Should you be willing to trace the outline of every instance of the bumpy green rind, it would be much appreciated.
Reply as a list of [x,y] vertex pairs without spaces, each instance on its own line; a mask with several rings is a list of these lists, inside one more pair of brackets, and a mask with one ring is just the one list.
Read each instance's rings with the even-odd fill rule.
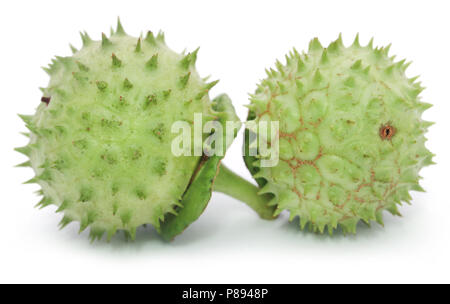
[[101,41],[94,41],[86,33],[82,34],[83,48],[79,51],[72,47],[74,54],[70,57],[57,57],[46,70],[50,77],[50,84],[43,91],[44,97],[34,116],[21,116],[30,131],[30,143],[26,147],[15,149],[31,159],[21,166],[32,166],[37,176],[28,182],[40,184],[44,197],[38,206],[56,205],[64,215],[61,228],[74,221],[80,222],[80,231],[90,228],[91,240],[100,239],[106,234],[109,240],[118,231],[122,230],[134,240],[138,226],[150,224],[159,229],[167,214],[176,214],[176,209],[182,207],[183,196],[200,161],[201,156],[177,157],[171,153],[171,141],[177,135],[170,132],[174,121],[194,122],[194,113],[203,113],[203,124],[219,115],[213,108],[207,92],[217,83],[206,83],[195,70],[197,51],[187,54],[177,54],[167,47],[162,33],[155,37],[150,31],[145,38],[134,38],[127,35],[120,23],[110,38],[103,34]]
[[367,223],[375,221],[383,225],[382,216],[383,209],[399,216],[397,205],[412,200],[409,191],[423,191],[419,184],[419,172],[422,167],[433,164],[432,155],[425,146],[425,133],[432,123],[421,120],[421,114],[432,105],[421,101],[419,95],[424,88],[415,79],[409,79],[404,75],[408,65],[405,61],[395,62],[393,57],[388,56],[389,48],[373,48],[372,40],[366,47],[360,46],[358,36],[351,47],[344,47],[341,37],[324,49],[317,38],[311,41],[308,54],[300,54],[295,50],[286,57],[286,65],[276,62],[277,70],[267,70],[268,78],[262,81],[255,94],[251,96],[249,119],[257,121],[280,121],[280,133],[277,139],[280,149],[280,161],[275,167],[261,168],[259,158],[245,157],[247,165],[262,188],[260,194],[274,194],[271,205],[276,206],[278,214],[285,210],[290,211],[291,220],[298,216],[302,230],[307,224],[311,230],[323,233],[327,227],[330,234],[339,226],[347,233],[355,233],[357,224],[361,220]]

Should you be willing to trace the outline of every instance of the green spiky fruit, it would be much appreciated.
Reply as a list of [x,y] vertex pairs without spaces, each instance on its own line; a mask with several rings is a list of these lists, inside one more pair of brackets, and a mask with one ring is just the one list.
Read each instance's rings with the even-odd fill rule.
[[[94,41],[86,34],[82,34],[83,48],[79,51],[73,48],[74,54],[70,57],[57,57],[46,71],[50,76],[50,83],[43,91],[44,96],[34,116],[21,116],[30,131],[30,144],[17,150],[30,158],[23,166],[32,166],[37,176],[28,182],[41,185],[43,197],[40,206],[56,205],[59,212],[64,212],[61,228],[74,221],[80,222],[82,231],[89,227],[92,240],[99,239],[106,234],[109,240],[117,231],[123,231],[134,240],[138,226],[152,224],[169,239],[182,231],[200,215],[210,198],[212,185],[221,157],[209,157],[193,156],[177,157],[171,153],[172,140],[179,135],[171,133],[171,126],[176,120],[194,124],[194,113],[203,113],[203,124],[212,120],[238,120],[229,99],[223,95],[210,102],[208,91],[218,82],[206,83],[195,70],[197,51],[185,55],[175,53],[166,46],[162,32],[156,38],[150,31],[144,39],[134,38],[126,34],[119,21],[117,29],[109,38],[103,34],[101,41]],[[173,221],[180,216],[181,222]]]
[[279,144],[279,163],[273,167],[260,167],[261,157],[245,157],[246,164],[262,188],[260,192],[272,195],[271,205],[277,208],[276,214],[288,209],[292,219],[299,217],[302,230],[307,224],[311,230],[323,233],[326,228],[331,233],[340,225],[344,233],[355,233],[357,223],[361,220],[367,223],[374,221],[382,224],[382,213],[385,209],[395,215],[399,214],[397,205],[412,200],[409,191],[423,191],[419,184],[419,172],[422,167],[432,164],[432,155],[425,146],[425,134],[431,123],[422,120],[421,115],[431,105],[421,101],[419,95],[423,89],[416,79],[409,79],[404,75],[407,65],[404,61],[394,62],[394,58],[388,56],[388,48],[373,48],[371,41],[367,47],[360,46],[358,37],[351,47],[344,47],[341,37],[324,49],[317,38],[310,43],[308,54],[300,54],[295,50],[287,56],[287,64],[277,63],[277,69],[268,71],[268,78],[262,81],[251,100],[249,121],[279,121],[279,137],[273,140],[268,137],[269,145]]

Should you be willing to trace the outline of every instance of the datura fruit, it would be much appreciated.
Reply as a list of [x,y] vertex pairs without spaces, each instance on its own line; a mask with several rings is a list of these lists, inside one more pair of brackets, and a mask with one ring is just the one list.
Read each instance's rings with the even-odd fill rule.
[[433,164],[432,155],[425,146],[425,134],[432,123],[422,120],[420,115],[432,105],[422,102],[419,96],[423,88],[416,78],[409,79],[404,73],[409,64],[404,61],[395,62],[388,54],[389,48],[373,48],[373,40],[366,46],[361,46],[358,36],[351,47],[345,47],[341,37],[324,48],[317,38],[311,41],[308,53],[300,53],[295,50],[286,56],[286,64],[276,62],[276,69],[267,70],[268,77],[259,84],[255,93],[251,97],[248,120],[257,125],[261,122],[279,122],[279,134],[274,137],[259,133],[258,129],[247,131],[246,147],[247,152],[251,151],[255,141],[266,139],[268,146],[279,146],[279,162],[273,166],[260,166],[266,156],[258,152],[253,156],[246,153],[245,162],[261,188],[259,195],[265,195],[275,209],[275,215],[288,210],[292,219],[300,217],[300,226],[322,234],[326,228],[331,234],[339,225],[344,233],[355,233],[358,222],[362,221],[368,224],[373,220],[383,225],[382,214],[385,209],[395,215],[400,215],[397,206],[411,200],[410,191],[424,191],[419,184],[419,172],[423,167]]
[[[79,50],[72,47],[73,55],[69,57],[56,57],[46,71],[51,77],[47,88],[42,89],[43,97],[35,114],[31,116],[20,115],[30,132],[25,134],[31,139],[28,145],[15,150],[28,156],[29,160],[20,166],[32,167],[37,175],[27,183],[38,183],[42,189],[38,192],[44,197],[37,206],[57,205],[57,211],[65,214],[60,224],[62,228],[74,221],[80,222],[80,231],[90,228],[91,240],[101,239],[106,235],[108,240],[119,231],[124,231],[128,238],[135,239],[137,227],[149,224],[154,226],[165,239],[172,239],[200,216],[208,203],[223,155],[206,155],[200,146],[200,155],[188,156],[177,156],[172,153],[172,144],[176,136],[171,130],[174,123],[181,121],[201,130],[209,121],[223,123],[230,121],[240,123],[229,98],[224,94],[211,101],[208,92],[217,82],[208,82],[200,77],[195,68],[198,50],[187,54],[178,54],[167,47],[162,33],[156,36],[150,31],[145,37],[134,38],[126,34],[120,22],[109,38],[103,33],[101,41],[94,41],[86,33],[82,33],[83,48]],[[221,181],[216,188],[220,192],[220,185],[226,188],[227,181]],[[195,114],[202,114],[200,125],[194,118]],[[201,134],[201,144],[210,134]],[[192,150],[199,148],[194,141]],[[187,134],[192,141],[194,136]]]

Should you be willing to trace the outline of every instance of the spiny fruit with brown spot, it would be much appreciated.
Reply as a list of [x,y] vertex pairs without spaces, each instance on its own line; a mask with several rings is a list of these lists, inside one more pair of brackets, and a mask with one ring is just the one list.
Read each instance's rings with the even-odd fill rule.
[[[382,214],[385,209],[395,215],[400,215],[397,206],[411,200],[410,191],[424,191],[419,184],[419,171],[425,166],[433,164],[432,155],[425,146],[425,134],[432,123],[423,120],[420,115],[432,105],[421,101],[420,94],[423,88],[416,78],[409,79],[404,73],[409,64],[404,61],[395,62],[388,54],[389,48],[374,48],[372,40],[368,46],[361,46],[358,36],[351,47],[344,47],[341,37],[324,49],[318,39],[311,40],[308,53],[299,54],[295,49],[286,58],[286,65],[277,61],[276,68],[267,71],[268,77],[260,83],[249,105],[249,121],[279,121],[280,133],[279,137],[262,136],[270,146],[279,146],[279,162],[273,167],[261,167],[261,161],[266,157],[259,155],[255,157],[245,156],[246,164],[261,187],[259,194],[271,197],[270,205],[276,208],[276,215],[287,209],[292,220],[299,216],[302,230],[307,224],[311,230],[323,233],[326,227],[331,234],[340,224],[344,233],[356,233],[357,223],[361,220],[368,224],[373,220],[383,225]],[[252,144],[248,137],[246,143],[248,149]]]
[[193,125],[195,113],[203,114],[203,125],[210,121],[239,121],[228,97],[223,95],[211,101],[208,92],[217,82],[207,83],[196,71],[197,50],[188,54],[178,54],[167,47],[162,32],[155,37],[150,31],[145,38],[135,38],[127,35],[119,21],[116,31],[109,37],[103,34],[101,41],[94,41],[86,33],[82,34],[83,47],[80,51],[73,48],[74,55],[69,57],[57,57],[46,71],[50,76],[49,86],[42,90],[44,95],[35,114],[31,116],[20,115],[30,131],[27,135],[30,139],[29,145],[16,149],[30,159],[20,166],[32,167],[37,176],[27,182],[40,184],[43,198],[39,206],[57,205],[57,211],[65,214],[60,225],[64,227],[74,221],[80,223],[80,231],[90,228],[91,240],[101,239],[105,234],[109,240],[118,231],[124,231],[131,239],[135,238],[137,228],[148,223],[155,226],[164,238],[171,239],[199,217],[209,200],[214,180],[222,157],[183,156],[177,157],[171,151],[172,140],[178,135],[171,132],[172,123],[180,121]]

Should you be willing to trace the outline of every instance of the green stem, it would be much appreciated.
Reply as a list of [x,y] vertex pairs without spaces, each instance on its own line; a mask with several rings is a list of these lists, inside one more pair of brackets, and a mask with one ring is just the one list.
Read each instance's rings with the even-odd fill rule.
[[272,196],[268,195],[258,195],[259,188],[241,177],[234,173],[222,164],[219,169],[219,173],[215,181],[213,188],[214,191],[224,193],[245,203],[255,211],[256,211],[261,218],[270,220],[271,219],[275,219],[274,215],[275,207],[267,206]]

